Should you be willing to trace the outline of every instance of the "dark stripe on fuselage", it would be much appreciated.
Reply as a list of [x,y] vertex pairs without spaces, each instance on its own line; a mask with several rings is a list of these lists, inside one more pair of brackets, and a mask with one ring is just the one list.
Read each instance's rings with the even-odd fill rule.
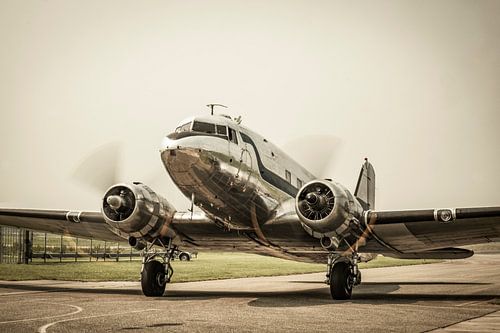
[[284,179],[279,176],[275,173],[265,167],[261,159],[259,151],[255,143],[249,136],[244,133],[240,132],[241,138],[242,136],[243,141],[249,144],[254,148],[259,169],[262,178],[270,184],[293,197],[297,196],[298,189]]

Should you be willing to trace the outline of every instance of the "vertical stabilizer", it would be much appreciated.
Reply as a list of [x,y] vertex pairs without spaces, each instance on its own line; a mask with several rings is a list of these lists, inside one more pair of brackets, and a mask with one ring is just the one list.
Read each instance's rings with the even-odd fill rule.
[[372,209],[372,211],[375,207],[375,174],[373,166],[369,163],[367,158],[365,158],[365,161],[361,169],[357,184],[356,189],[354,194],[360,202],[365,210]]

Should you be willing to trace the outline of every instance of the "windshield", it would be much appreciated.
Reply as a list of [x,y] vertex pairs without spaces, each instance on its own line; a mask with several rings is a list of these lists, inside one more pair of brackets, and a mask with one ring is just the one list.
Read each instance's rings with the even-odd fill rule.
[[215,124],[207,123],[206,122],[194,121],[192,130],[196,132],[208,133],[209,134],[215,134]]
[[191,126],[191,122],[190,122],[188,123],[187,123],[176,128],[175,132],[177,133],[186,132],[190,131]]

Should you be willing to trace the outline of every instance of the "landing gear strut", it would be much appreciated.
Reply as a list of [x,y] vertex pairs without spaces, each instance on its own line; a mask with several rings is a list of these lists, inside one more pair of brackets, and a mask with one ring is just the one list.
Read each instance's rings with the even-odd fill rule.
[[[161,296],[165,293],[166,284],[169,283],[173,274],[173,269],[170,263],[177,248],[177,246],[172,245],[172,240],[168,238],[168,242],[166,245],[163,240],[157,238],[150,244],[146,248],[143,253],[143,262],[141,270],[141,285],[144,296],[155,297]],[[160,251],[153,249],[154,245],[160,245],[164,250]]]
[[361,283],[361,272],[359,271],[358,264],[359,256],[355,251],[349,256],[341,256],[331,253],[328,258],[328,271],[326,277],[326,283],[330,285],[330,290],[332,298],[336,300],[343,300],[350,299],[352,294],[352,287]]

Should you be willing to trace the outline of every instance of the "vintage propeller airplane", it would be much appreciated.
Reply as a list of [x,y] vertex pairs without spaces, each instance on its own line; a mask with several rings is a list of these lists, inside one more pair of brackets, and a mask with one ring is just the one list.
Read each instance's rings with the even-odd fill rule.
[[361,253],[377,253],[399,258],[464,258],[474,255],[472,251],[455,247],[500,240],[500,207],[436,209],[397,211],[375,211],[375,172],[367,159],[362,166],[354,194],[342,185],[329,179],[320,179],[298,164],[265,138],[240,124],[242,120],[223,115],[213,115],[213,104],[212,109],[211,115],[192,117],[181,122],[174,132],[164,137],[160,152],[162,162],[173,181],[184,195],[202,211],[179,212],[167,201],[146,185],[138,182],[112,185],[104,194],[101,212],[18,209],[0,209],[0,224],[56,233],[106,240],[128,239],[130,245],[143,250],[143,266],[141,272],[141,283],[144,296],[162,296],[174,272],[169,262],[178,248],[196,248],[200,250],[244,251],[300,261],[327,262],[326,280],[334,299],[350,299],[354,286],[362,282],[358,264]]

